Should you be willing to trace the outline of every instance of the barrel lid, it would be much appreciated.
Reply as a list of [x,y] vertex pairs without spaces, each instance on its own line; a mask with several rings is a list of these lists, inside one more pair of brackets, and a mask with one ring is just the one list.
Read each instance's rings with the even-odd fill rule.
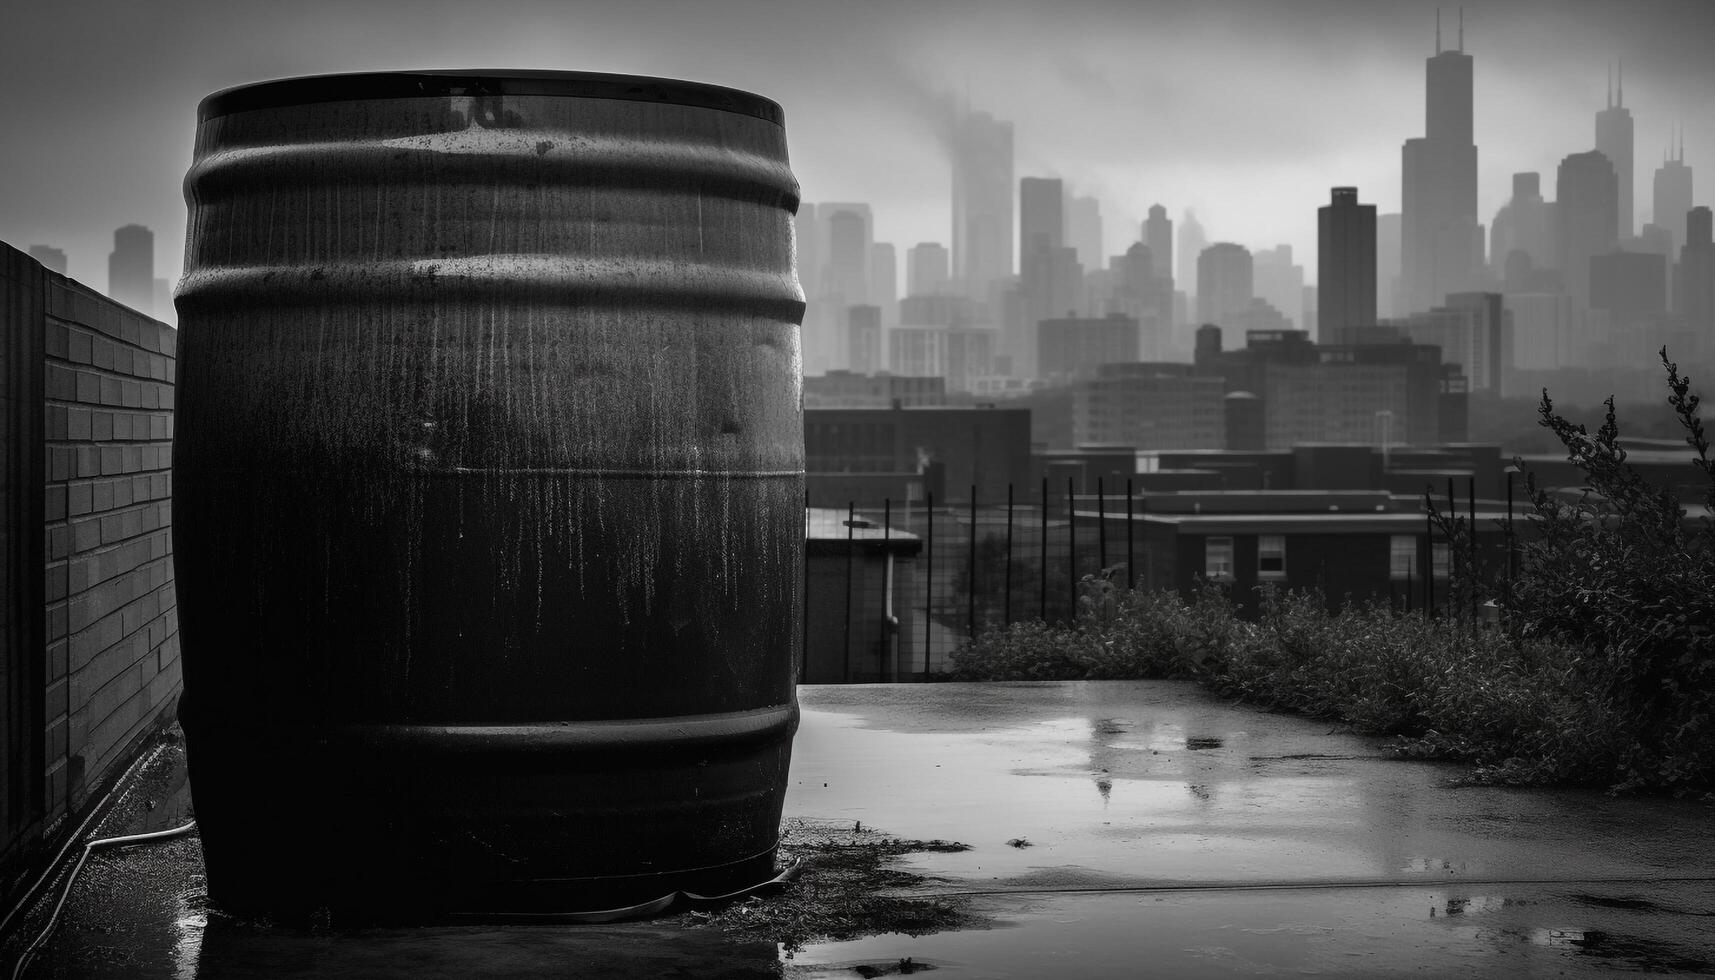
[[572,71],[493,69],[489,70],[421,70],[335,74],[286,78],[247,84],[222,90],[203,99],[198,108],[198,122],[237,112],[323,102],[432,97],[519,95],[595,98],[664,103],[720,109],[784,125],[783,111],[775,101],[744,91],[703,83],[654,77]]

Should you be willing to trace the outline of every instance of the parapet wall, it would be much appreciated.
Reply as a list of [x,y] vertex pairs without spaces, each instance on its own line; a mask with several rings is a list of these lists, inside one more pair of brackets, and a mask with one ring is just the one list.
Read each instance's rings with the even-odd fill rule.
[[[21,720],[2,735],[9,770],[28,775],[6,780],[6,837],[0,840],[0,862],[9,864],[126,765],[138,744],[178,696],[181,681],[171,539],[171,469],[176,331],[62,276],[46,271],[18,251],[2,245],[6,270],[0,304],[12,362],[6,367],[7,496],[7,715]],[[31,573],[39,577],[41,591],[23,587]]]

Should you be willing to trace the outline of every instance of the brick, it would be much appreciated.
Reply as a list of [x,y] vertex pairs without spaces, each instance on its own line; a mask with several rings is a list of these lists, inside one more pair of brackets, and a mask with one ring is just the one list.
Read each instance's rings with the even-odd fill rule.
[[65,598],[68,591],[68,570],[65,563],[61,562],[48,566],[45,573],[45,600],[51,602]]
[[68,341],[66,359],[76,364],[87,365],[93,363],[93,338],[88,332],[78,329],[68,331]]
[[51,441],[64,441],[68,439],[80,439],[87,438],[87,417],[82,424],[82,434],[78,434],[79,430],[72,417],[81,410],[55,405],[47,405],[45,415],[46,427],[45,438]]
[[126,407],[135,408],[142,407],[141,392],[141,383],[133,380],[120,381],[121,399],[119,403]]
[[92,550],[100,545],[101,539],[101,526],[99,517],[78,521],[74,521],[70,523],[73,539],[72,547],[75,552],[83,552]]
[[78,371],[75,375],[75,399],[86,404],[100,404],[102,387],[100,377],[88,371]]
[[94,418],[90,410],[80,407],[74,407],[67,409],[59,409],[64,413],[66,420],[66,426],[65,434],[61,437],[79,441],[87,441],[94,437]]
[[63,485],[45,487],[44,496],[44,512],[45,520],[50,522],[66,520],[68,505],[68,498],[67,487]]
[[71,550],[71,535],[68,527],[61,525],[52,527],[46,529],[46,549],[49,560],[60,560],[68,557]]
[[64,758],[67,749],[68,731],[68,723],[63,719],[55,722],[47,727],[46,733],[44,758],[50,760],[59,760]]
[[66,638],[67,634],[68,613],[64,605],[60,604],[48,608],[46,615],[46,636],[49,641]]
[[61,447],[49,447],[47,464],[48,478],[51,482],[63,482],[71,478],[79,457],[69,448]]
[[50,278],[46,306],[50,315],[63,319],[71,316],[75,305],[75,292],[66,281]]
[[81,477],[93,477],[101,475],[101,455],[99,447],[88,445],[82,445],[66,451],[70,453],[75,452],[75,475]]
[[89,514],[94,509],[93,496],[93,484],[88,482],[79,482],[70,484],[62,488],[66,495],[65,513],[73,517],[79,517]]
[[81,557],[68,560],[68,589],[74,593],[84,591],[94,582],[100,580],[96,576],[98,569],[98,560],[92,557]]
[[99,518],[99,541],[104,544],[116,542],[122,538],[121,516],[114,514],[108,514]]
[[111,510],[115,506],[112,481],[101,480],[90,485],[92,492],[92,502],[91,509],[98,513]]
[[115,407],[122,405],[122,387],[119,379],[110,377],[100,377],[99,382],[99,404]]
[[112,370],[115,366],[115,346],[111,340],[100,339],[94,342],[89,362],[98,368],[105,370]]
[[100,475],[116,475],[124,472],[124,458],[120,447],[112,446],[102,446],[100,450]]
[[163,330],[161,335],[162,339],[162,352],[170,356],[176,354],[176,329],[170,327]]
[[46,396],[51,399],[66,401],[74,400],[76,396],[76,373],[63,365],[49,363],[45,368],[44,383]]
[[129,477],[111,482],[111,487],[113,506],[118,507],[128,507],[134,505],[134,480]]
[[70,330],[67,325],[61,322],[49,320],[44,340],[44,351],[47,357],[64,359],[68,356]]

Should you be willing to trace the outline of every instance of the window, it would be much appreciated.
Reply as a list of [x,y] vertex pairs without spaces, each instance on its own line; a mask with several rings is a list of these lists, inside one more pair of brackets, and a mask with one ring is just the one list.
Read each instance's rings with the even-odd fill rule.
[[1258,539],[1258,579],[1283,579],[1285,575],[1285,554],[1286,540],[1284,535],[1261,535]]
[[1406,535],[1392,535],[1390,539],[1390,577],[1395,580],[1415,579],[1421,575],[1417,567],[1416,535]]
[[1218,537],[1212,536],[1205,539],[1205,578],[1216,581],[1233,581],[1234,559],[1233,538],[1224,536]]
[[1449,578],[1449,560],[1450,556],[1449,545],[1443,542],[1434,544],[1432,552],[1433,558],[1433,575],[1439,579]]

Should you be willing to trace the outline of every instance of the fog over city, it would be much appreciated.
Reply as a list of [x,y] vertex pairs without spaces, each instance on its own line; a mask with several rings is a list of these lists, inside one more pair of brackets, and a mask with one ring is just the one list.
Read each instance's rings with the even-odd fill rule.
[[[44,243],[66,251],[69,275],[102,288],[115,227],[137,222],[155,231],[155,276],[177,280],[185,219],[180,184],[189,164],[197,100],[224,87],[279,76],[382,69],[508,67],[569,69],[681,77],[752,90],[784,106],[793,167],[807,201],[867,201],[874,210],[874,239],[898,245],[950,240],[950,175],[944,135],[950,113],[965,105],[1014,124],[1016,175],[1062,177],[1069,192],[1100,200],[1105,253],[1123,253],[1150,204],[1161,202],[1176,221],[1190,208],[1212,241],[1231,240],[1255,248],[1289,243],[1315,282],[1316,218],[1330,186],[1352,185],[1383,214],[1400,210],[1402,141],[1424,133],[1424,59],[1435,52],[1437,6],[1433,2],[1155,3],[818,2],[624,3],[169,3],[15,4],[0,35],[1,127],[0,236],[21,248]],[[1592,146],[1592,115],[1604,105],[1609,66],[1623,62],[1626,104],[1636,117],[1635,219],[1649,221],[1649,178],[1680,125],[1690,165],[1715,157],[1715,125],[1707,109],[1715,68],[1708,57],[1715,5],[1697,0],[1598,2],[1471,3],[1463,8],[1464,50],[1475,59],[1474,140],[1479,149],[1478,218],[1485,223],[1508,197],[1512,172],[1543,171],[1547,192],[1558,160]],[[1445,47],[1457,46],[1458,6],[1439,7]]]

